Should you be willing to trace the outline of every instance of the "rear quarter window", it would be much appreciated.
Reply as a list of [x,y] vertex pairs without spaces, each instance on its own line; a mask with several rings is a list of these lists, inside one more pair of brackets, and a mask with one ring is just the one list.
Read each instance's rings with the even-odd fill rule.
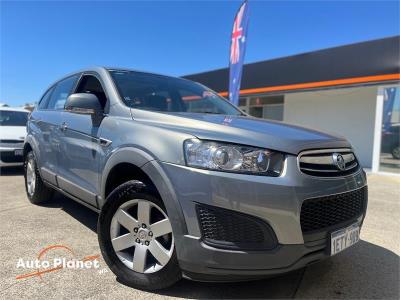
[[54,87],[51,87],[43,96],[40,101],[38,107],[40,109],[46,109],[50,99],[52,93],[54,89]]

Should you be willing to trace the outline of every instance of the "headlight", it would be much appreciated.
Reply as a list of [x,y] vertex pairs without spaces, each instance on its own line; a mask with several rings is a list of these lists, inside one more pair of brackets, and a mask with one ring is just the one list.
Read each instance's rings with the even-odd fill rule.
[[223,171],[260,175],[279,176],[282,171],[284,159],[284,155],[281,153],[259,148],[245,146],[211,141],[203,141],[194,139],[184,141],[184,148],[186,163],[189,166],[199,168]]

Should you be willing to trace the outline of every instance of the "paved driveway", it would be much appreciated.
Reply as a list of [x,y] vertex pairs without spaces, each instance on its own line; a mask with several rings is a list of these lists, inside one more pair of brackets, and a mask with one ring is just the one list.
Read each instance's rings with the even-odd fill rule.
[[[252,282],[225,284],[200,283],[183,280],[170,289],[153,293],[149,293],[129,288],[119,283],[100,258],[100,269],[78,270],[65,269],[17,280],[16,276],[31,272],[16,267],[20,258],[25,261],[37,258],[39,251],[49,245],[67,245],[74,253],[62,253],[67,256],[80,258],[99,254],[96,232],[97,215],[90,210],[60,195],[56,195],[52,202],[44,206],[32,206],[26,198],[21,173],[18,169],[2,170],[0,178],[0,269],[0,299],[29,298],[78,298],[111,299],[129,298],[140,299],[159,299],[172,297],[183,298],[206,298],[210,299],[231,298],[386,298],[399,299],[400,205],[400,177],[379,176],[375,175],[369,176],[369,185],[370,195],[368,213],[361,235],[362,241],[352,248],[328,260],[277,278]],[[66,250],[56,248],[53,253]],[[42,256],[51,256],[50,251]]]

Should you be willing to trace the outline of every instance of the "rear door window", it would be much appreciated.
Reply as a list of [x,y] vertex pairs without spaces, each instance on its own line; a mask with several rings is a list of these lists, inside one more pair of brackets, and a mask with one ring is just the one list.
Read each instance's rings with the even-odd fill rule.
[[64,109],[64,105],[68,96],[69,96],[72,90],[73,89],[78,78],[78,74],[73,76],[69,77],[59,82],[55,87],[50,99],[47,109],[56,110],[62,110]]

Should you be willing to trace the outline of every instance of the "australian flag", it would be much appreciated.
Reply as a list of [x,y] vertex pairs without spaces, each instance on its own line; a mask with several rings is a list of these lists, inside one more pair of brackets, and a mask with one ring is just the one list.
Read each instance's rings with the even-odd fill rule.
[[247,40],[248,16],[248,4],[246,0],[241,6],[234,20],[233,28],[231,37],[230,58],[229,98],[229,99],[234,105],[238,105],[239,101],[240,86],[242,74],[242,70]]

